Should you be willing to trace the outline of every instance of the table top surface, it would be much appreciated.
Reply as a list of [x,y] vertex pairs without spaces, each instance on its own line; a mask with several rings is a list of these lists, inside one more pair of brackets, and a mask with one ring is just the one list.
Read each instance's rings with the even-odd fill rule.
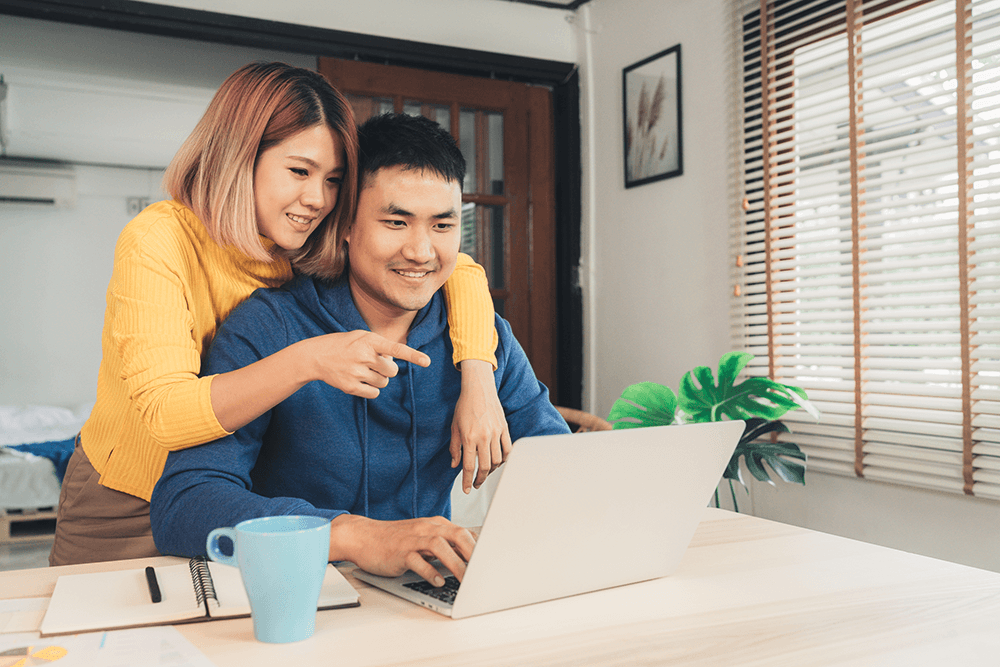
[[[1000,665],[1000,574],[728,512],[709,508],[676,574],[664,578],[455,621],[370,587],[351,576],[352,565],[341,569],[361,594],[361,607],[318,612],[315,636],[295,644],[269,645],[254,641],[250,618],[176,626],[179,631],[220,667],[286,664],[317,665],[621,665],[625,664],[742,665]],[[58,575],[180,562],[167,557],[0,573],[0,599],[50,596]]]

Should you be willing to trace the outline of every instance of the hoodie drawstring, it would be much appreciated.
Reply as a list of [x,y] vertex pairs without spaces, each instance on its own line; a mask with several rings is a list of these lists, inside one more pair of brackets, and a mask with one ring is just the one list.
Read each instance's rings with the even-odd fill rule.
[[362,433],[362,484],[363,506],[363,515],[370,518],[369,505],[369,454],[368,431],[368,399],[362,399],[363,408]]
[[414,382],[413,383],[414,368],[414,364],[407,364],[408,368],[408,373],[407,373],[409,388],[411,407],[411,470],[413,483],[412,502],[412,510],[414,519],[418,517],[418,470],[417,463],[418,459],[417,444],[417,415],[415,399]]

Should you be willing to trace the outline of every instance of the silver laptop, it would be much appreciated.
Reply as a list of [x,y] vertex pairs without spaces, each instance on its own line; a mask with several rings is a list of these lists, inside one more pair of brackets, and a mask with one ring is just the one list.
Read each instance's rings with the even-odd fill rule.
[[437,590],[411,571],[399,577],[383,577],[356,570],[356,578],[452,618],[462,618],[671,575],[680,562],[744,429],[744,421],[730,421],[522,438],[514,446],[503,471],[461,585],[442,567],[442,574],[451,584]]

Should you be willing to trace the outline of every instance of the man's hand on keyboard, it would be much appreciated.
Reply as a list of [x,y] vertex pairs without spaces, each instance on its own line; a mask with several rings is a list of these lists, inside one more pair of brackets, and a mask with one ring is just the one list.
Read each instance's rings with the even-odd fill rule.
[[422,518],[397,521],[381,521],[346,514],[336,517],[331,524],[330,560],[346,560],[371,573],[384,576],[397,576],[410,569],[435,586],[443,586],[444,580],[428,559],[437,559],[461,581],[464,575],[466,564],[473,551],[475,540],[473,534],[442,517]]

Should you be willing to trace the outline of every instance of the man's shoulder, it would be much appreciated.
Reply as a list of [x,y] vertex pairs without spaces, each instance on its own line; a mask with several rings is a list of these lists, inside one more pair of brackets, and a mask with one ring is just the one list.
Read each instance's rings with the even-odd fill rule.
[[[218,336],[235,335],[252,340],[257,340],[273,338],[284,329],[284,322],[303,309],[294,292],[287,290],[285,286],[270,288],[259,288],[253,291],[249,297],[235,307],[221,324],[218,331]],[[292,282],[301,278],[297,277]]]
[[238,308],[286,310],[301,310],[303,302],[308,300],[310,295],[315,295],[320,288],[320,280],[301,273],[285,284],[277,287],[265,287],[257,288]]
[[499,314],[495,314],[494,321],[498,339],[496,354],[498,360],[498,364],[505,365],[512,353],[517,353],[524,354],[519,342],[513,333],[510,323]]

